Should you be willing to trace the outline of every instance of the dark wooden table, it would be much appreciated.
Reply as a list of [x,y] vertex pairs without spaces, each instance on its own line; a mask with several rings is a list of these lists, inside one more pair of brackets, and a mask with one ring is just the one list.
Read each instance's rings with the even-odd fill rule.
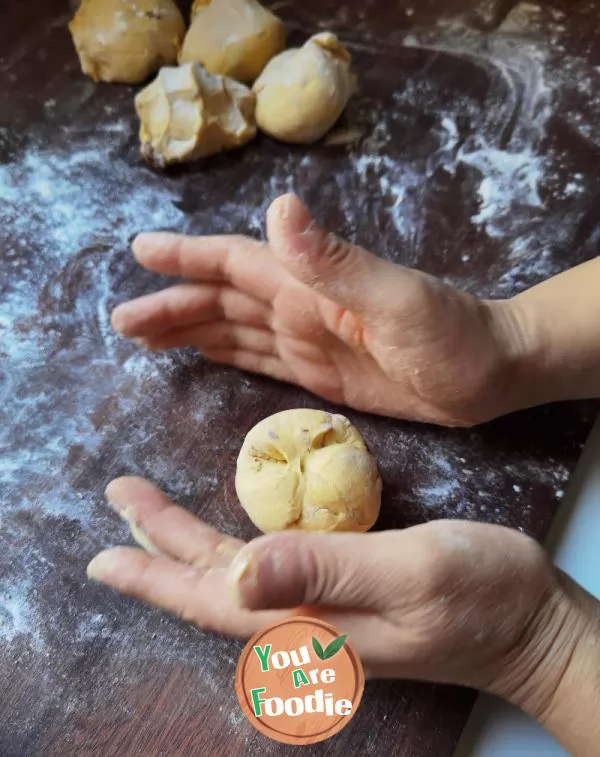
[[[417,266],[482,295],[505,297],[596,254],[600,189],[600,24],[595,2],[553,2],[536,9],[510,1],[344,2],[325,0],[277,4],[296,42],[322,27],[337,31],[354,51],[361,89],[346,118],[365,133],[356,147],[292,149],[261,139],[244,151],[164,175],[152,172],[139,160],[132,88],[94,84],[82,76],[66,28],[70,10],[67,0],[4,1],[0,37],[0,399],[0,754],[4,757],[27,755],[157,755],[352,754],[450,757],[475,697],[467,690],[405,682],[368,684],[364,703],[352,724],[332,741],[310,749],[283,748],[252,731],[235,701],[233,675],[241,645],[188,627],[170,617],[86,582],[85,565],[101,547],[130,541],[125,528],[103,504],[103,487],[113,476],[143,474],[211,524],[245,538],[255,534],[234,498],[233,473],[242,434],[267,413],[296,406],[324,406],[320,401],[296,389],[210,365],[191,353],[150,356],[111,334],[108,315],[117,302],[163,285],[134,266],[127,245],[138,231],[152,229],[261,234],[268,201],[284,191],[295,188],[324,223],[390,259]],[[508,524],[541,538],[545,535],[597,409],[594,403],[542,408],[468,431],[452,431],[351,414],[380,462],[386,490],[379,528],[402,527],[445,516]]]

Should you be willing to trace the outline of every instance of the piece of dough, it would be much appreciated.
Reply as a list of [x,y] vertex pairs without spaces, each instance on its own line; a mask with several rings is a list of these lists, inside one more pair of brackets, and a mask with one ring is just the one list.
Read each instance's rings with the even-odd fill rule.
[[143,81],[162,66],[175,63],[185,32],[184,20],[173,0],[82,0],[80,7],[69,26],[80,61],[83,72],[96,81],[117,82],[136,84]]
[[279,19],[255,0],[196,0],[192,12],[192,23],[185,38],[179,58],[180,62],[200,62],[210,73],[224,75],[246,83],[254,81],[271,58],[284,49],[286,36],[285,27]]
[[257,97],[256,118],[259,128],[271,136],[284,142],[310,144],[321,138],[333,127],[345,108],[356,86],[356,80],[350,69],[351,55],[332,33],[322,33],[312,37],[302,48],[287,50],[271,60],[255,83],[253,88]]
[[244,85],[229,78],[208,74],[201,65],[189,63],[178,67],[163,67],[155,80],[135,97],[135,106],[140,119],[140,138],[142,155],[152,166],[159,167],[213,155],[224,150],[232,149],[248,143],[257,133],[254,117],[255,98],[251,90]]
[[379,514],[382,484],[375,461],[357,430],[345,417],[315,410],[300,409],[281,412],[262,421],[247,434],[238,458],[235,484],[239,500],[255,525],[265,533],[290,529],[310,531],[366,531],[373,526]]

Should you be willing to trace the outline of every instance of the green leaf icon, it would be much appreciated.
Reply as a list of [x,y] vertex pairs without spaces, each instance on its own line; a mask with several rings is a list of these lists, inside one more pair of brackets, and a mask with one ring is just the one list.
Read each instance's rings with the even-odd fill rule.
[[324,655],[324,651],[322,646],[318,640],[314,637],[313,636],[311,640],[312,642],[312,646],[319,659],[323,660],[325,659]]
[[325,650],[322,658],[323,660],[332,658],[334,656],[342,649],[347,638],[347,634],[339,636],[335,639],[327,646]]

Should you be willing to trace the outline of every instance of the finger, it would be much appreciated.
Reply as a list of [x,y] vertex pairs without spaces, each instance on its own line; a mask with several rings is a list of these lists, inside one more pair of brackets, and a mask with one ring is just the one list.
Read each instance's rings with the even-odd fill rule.
[[286,274],[284,269],[279,266],[263,244],[242,236],[191,237],[168,233],[140,234],[134,241],[132,247],[135,258],[147,269],[159,273],[210,282],[226,282],[268,304],[272,302]]
[[267,356],[275,356],[277,352],[275,336],[271,330],[253,328],[223,321],[210,323],[203,325],[173,330],[156,337],[146,337],[141,341],[148,349],[159,350],[193,346],[202,352],[214,350],[235,349],[243,350]]
[[263,327],[269,324],[271,316],[271,308],[253,297],[234,289],[211,284],[183,284],[124,303],[115,309],[111,318],[113,327],[117,332],[129,337],[141,337],[161,335],[175,328],[182,328],[204,322],[223,319],[241,323],[250,326]]
[[390,533],[371,534],[328,534],[282,533],[259,538],[244,547],[235,557],[229,570],[228,580],[232,589],[239,597],[242,605],[255,610],[293,607],[318,604],[333,608],[359,608],[363,610],[388,611],[396,584],[394,573],[398,573],[397,535]]
[[398,275],[401,270],[409,277],[412,272],[381,259],[361,248],[345,241],[319,227],[308,211],[295,195],[285,195],[274,202],[268,211],[267,225],[270,247],[274,255],[296,279],[320,292],[340,305],[361,314],[377,313],[387,310],[398,298]]
[[307,612],[305,608],[299,612],[279,611],[251,611],[241,607],[229,590],[226,582],[227,570],[207,570],[195,569],[164,557],[153,557],[138,549],[126,547],[117,547],[100,553],[88,564],[87,573],[89,580],[97,581],[127,595],[166,611],[205,630],[245,639],[272,623],[291,615],[303,614],[321,618],[349,635],[365,660],[376,660],[386,629],[377,618],[367,615],[348,614],[325,610]]
[[246,638],[264,626],[284,616],[281,612],[252,612],[239,608],[227,590],[226,581],[226,571],[222,569],[205,570],[192,567],[165,557],[154,557],[139,549],[124,547],[117,547],[100,553],[88,565],[87,574],[90,579],[108,585],[120,592],[146,602],[176,615],[185,621],[192,623],[205,630],[230,635],[241,639]]
[[296,376],[278,356],[269,356],[242,349],[231,348],[217,349],[203,350],[202,353],[205,357],[213,362],[224,365],[232,366],[247,372],[264,375],[279,381],[297,384]]
[[188,566],[166,557],[154,557],[138,549],[127,547],[117,547],[100,553],[88,564],[87,573],[90,580],[97,581],[127,595],[173,614],[205,630],[245,639],[272,623],[291,615],[307,615],[320,618],[333,625],[343,633],[348,633],[362,658],[382,677],[390,677],[390,661],[382,657],[381,648],[389,648],[393,640],[388,643],[387,636],[391,635],[390,627],[376,616],[365,613],[340,612],[327,608],[300,608],[296,611],[252,611],[240,606],[239,598],[231,594],[225,569],[201,569]]
[[151,483],[139,477],[123,477],[110,482],[105,493],[107,500],[113,509],[129,524],[136,540],[146,549],[145,538],[154,549],[146,550],[153,554],[165,554],[191,566],[199,568],[220,568],[227,567],[244,542],[216,531],[184,509],[173,504],[167,496]]

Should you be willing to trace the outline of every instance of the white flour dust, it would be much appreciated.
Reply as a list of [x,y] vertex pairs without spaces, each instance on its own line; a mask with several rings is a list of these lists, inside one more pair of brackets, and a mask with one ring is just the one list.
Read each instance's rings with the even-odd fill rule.
[[[183,216],[173,204],[175,197],[163,183],[139,182],[129,171],[121,170],[106,142],[90,139],[89,146],[72,153],[69,148],[49,150],[36,146],[28,149],[19,161],[0,167],[0,222],[10,235],[10,243],[4,254],[11,271],[9,288],[0,302],[0,351],[9,370],[5,391],[11,397],[1,412],[9,422],[0,427],[0,442],[6,451],[0,467],[0,484],[9,485],[24,474],[46,476],[49,469],[59,470],[70,446],[80,443],[93,450],[96,434],[91,417],[97,395],[91,384],[109,380],[114,368],[112,352],[117,340],[109,326],[108,300],[114,296],[109,269],[125,249],[129,238],[142,228],[177,228],[183,224]],[[77,375],[64,376],[65,403],[57,405],[54,394],[50,410],[44,388],[44,375],[50,361],[58,372],[68,361],[63,359],[97,336],[102,338],[97,354],[91,356],[92,362],[76,367]],[[161,357],[150,360],[138,353],[125,360],[123,370],[136,380],[167,371],[171,360]],[[10,440],[20,426],[28,437],[30,445],[10,449]],[[20,252],[24,246],[37,251],[32,265]],[[62,311],[70,295],[75,295],[73,309]],[[74,344],[64,344],[62,338],[65,332],[73,334]],[[86,517],[84,508],[74,508],[72,515]],[[94,377],[94,383],[81,379]],[[83,291],[72,290],[83,285]]]
[[[10,241],[2,253],[3,276],[0,303],[0,484],[3,494],[2,529],[10,529],[28,514],[53,528],[66,521],[69,528],[55,547],[57,563],[75,544],[88,555],[108,543],[126,540],[125,528],[94,510],[102,494],[84,486],[86,473],[102,458],[107,480],[115,473],[138,473],[170,485],[173,496],[190,497],[201,485],[208,493],[219,485],[219,472],[204,465],[200,454],[188,463],[173,459],[177,441],[167,437],[165,420],[172,412],[170,386],[186,357],[146,355],[116,337],[110,327],[110,310],[130,292],[130,280],[139,275],[126,251],[130,240],[140,230],[159,229],[263,232],[266,207],[274,197],[289,190],[329,192],[352,239],[360,236],[363,217],[381,236],[367,241],[389,258],[402,246],[406,263],[417,262],[428,243],[427,223],[446,223],[442,212],[423,212],[438,197],[458,186],[470,210],[463,229],[494,243],[504,264],[485,281],[471,282],[468,262],[479,248],[434,250],[438,260],[457,253],[465,271],[458,283],[502,296],[554,273],[557,265],[549,239],[558,229],[549,201],[575,200],[586,192],[586,179],[550,153],[542,157],[542,142],[567,76],[583,91],[600,92],[600,71],[578,78],[582,61],[564,60],[560,74],[555,57],[560,51],[560,20],[556,20],[550,35],[537,42],[491,38],[456,25],[413,32],[404,45],[441,55],[458,56],[488,77],[484,109],[473,93],[442,90],[421,71],[399,84],[390,111],[379,111],[371,101],[363,106],[363,116],[374,126],[364,144],[333,160],[330,174],[318,151],[281,159],[266,184],[250,175],[246,182],[260,181],[261,206],[250,209],[233,199],[188,213],[178,179],[154,174],[125,158],[134,125],[105,115],[94,134],[71,141],[68,128],[50,145],[32,135],[10,162],[0,165],[0,221]],[[468,437],[440,453],[434,437],[401,435],[393,431],[376,441],[384,470],[408,459],[428,485],[414,485],[413,501],[399,503],[423,514],[476,517],[489,508],[502,520],[503,513],[480,488],[470,492],[468,482],[473,472],[460,462]],[[25,635],[36,647],[48,644],[48,619],[42,614],[38,585],[54,576],[51,560],[16,544],[10,585],[0,584],[0,637],[9,640]],[[209,424],[228,404],[216,373],[189,392],[198,426],[198,450],[210,444]],[[81,645],[98,638],[118,638],[114,617],[90,609],[74,619],[73,636]],[[524,496],[534,475],[539,486],[552,485],[560,497],[566,475],[550,482],[535,460],[524,459],[505,484],[515,498]],[[585,112],[569,114],[569,120],[584,138],[600,144],[598,103],[589,102]],[[422,148],[416,156],[395,141],[425,113],[429,118]],[[503,472],[497,461],[485,471],[490,487]],[[136,612],[137,630],[143,634],[145,613]],[[253,392],[252,383],[240,378],[239,391]],[[85,564],[72,560],[79,582]],[[147,648],[164,655],[166,645],[158,643]],[[47,112],[56,109],[56,98],[47,99]],[[477,131],[467,135],[462,118]],[[449,245],[456,230],[447,226]],[[555,181],[554,195],[543,187]],[[68,478],[74,469],[82,479]],[[478,459],[479,472],[487,463]]]
[[[49,524],[62,517],[77,525],[82,552],[99,543],[95,535],[92,493],[80,491],[65,478],[68,462],[97,455],[108,430],[95,421],[100,396],[119,405],[118,417],[125,419],[135,408],[148,403],[148,420],[132,429],[119,452],[122,468],[137,472],[136,448],[158,432],[152,421],[152,397],[166,396],[175,364],[170,355],[150,356],[131,348],[113,334],[108,318],[115,303],[115,292],[132,267],[126,254],[129,239],[142,229],[186,229],[185,215],[175,206],[180,196],[161,178],[145,173],[143,178],[118,158],[119,141],[129,134],[120,127],[85,140],[83,146],[73,151],[67,135],[64,145],[47,146],[34,141],[13,162],[0,166],[0,222],[10,238],[1,258],[7,274],[0,303],[1,406],[0,411],[0,485],[3,501],[1,528],[6,532],[25,513],[33,513]],[[0,586],[0,633],[4,639],[27,633],[32,644],[42,645],[46,620],[40,617],[37,587],[52,571],[33,543],[13,561],[10,584]],[[166,471],[160,457],[148,457],[146,474],[158,479],[166,474],[181,497],[194,491],[202,474],[183,468]],[[212,385],[207,391],[207,408],[219,402],[219,390]],[[88,619],[83,614],[74,635],[85,636]],[[24,249],[36,251],[30,258],[22,255]],[[129,541],[121,527],[119,541]],[[81,575],[85,567],[83,560],[78,568]]]
[[[567,119],[592,149],[600,137],[600,69],[592,72],[584,60],[567,56],[561,35],[565,30],[560,12],[524,3],[509,15],[498,34],[490,36],[454,22],[427,29],[415,29],[403,39],[405,47],[430,53],[429,71],[447,55],[473,67],[473,78],[486,76],[484,111],[468,91],[445,91],[442,97],[429,89],[427,79],[419,76],[401,82],[393,99],[395,113],[374,112],[377,127],[361,148],[350,153],[354,171],[371,187],[393,224],[396,238],[390,243],[412,252],[416,265],[424,247],[424,223],[432,221],[423,212],[441,179],[445,187],[470,188],[462,206],[473,205],[469,224],[496,244],[497,258],[506,260],[504,270],[492,268],[489,282],[470,282],[468,264],[477,247],[462,257],[466,274],[457,273],[451,280],[459,286],[493,296],[508,296],[558,272],[560,263],[555,255],[557,240],[569,238],[581,213],[580,199],[590,188],[589,180],[547,144],[549,124],[559,115]],[[399,133],[389,127],[401,125],[402,109],[432,116],[426,128],[434,149],[415,159],[390,148]],[[573,86],[580,97],[579,108],[567,108],[560,98]],[[341,202],[355,188],[345,175],[339,187]],[[458,117],[473,117],[472,130],[466,135]],[[448,227],[448,234],[460,238],[460,228]],[[448,253],[436,249],[438,260]]]

